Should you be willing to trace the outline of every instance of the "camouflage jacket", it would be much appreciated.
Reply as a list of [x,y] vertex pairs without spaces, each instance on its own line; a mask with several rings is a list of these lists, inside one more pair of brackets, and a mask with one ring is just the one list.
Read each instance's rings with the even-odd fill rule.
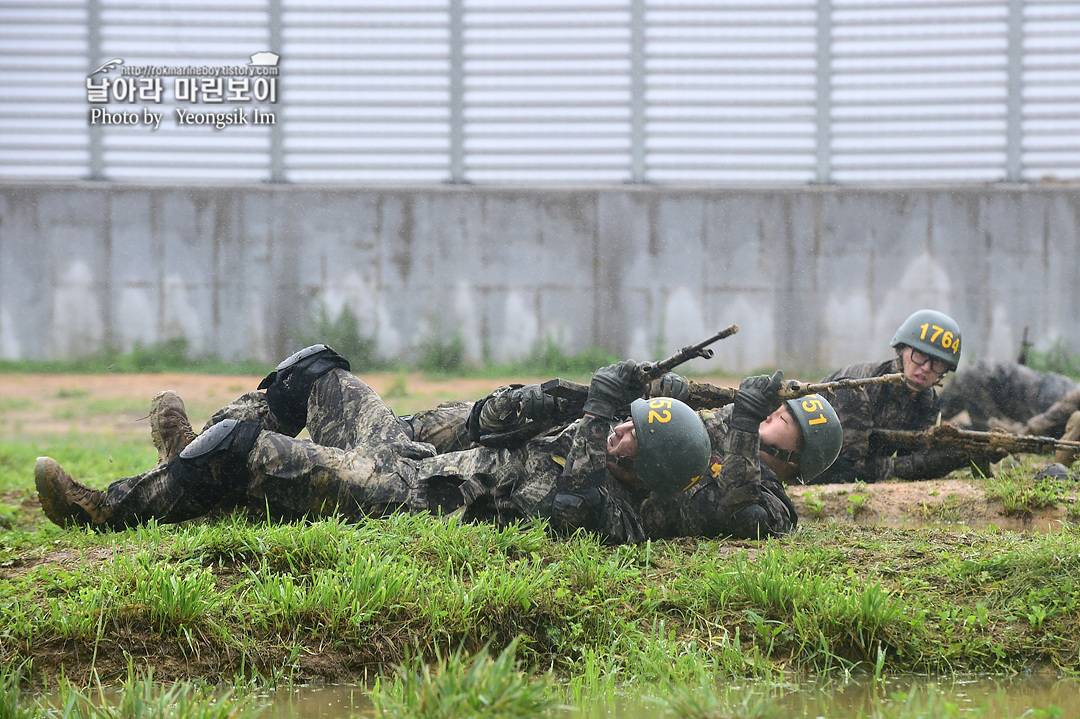
[[[682,494],[668,498],[651,496],[642,503],[641,514],[646,533],[650,538],[659,539],[683,536],[756,538],[760,536],[778,536],[791,530],[797,522],[795,511],[775,474],[760,461],[758,434],[730,428],[731,406],[716,411],[702,410],[698,411],[709,433],[713,454],[709,473]],[[764,526],[743,527],[736,519],[739,512],[750,505],[759,505],[765,512]]]
[[618,481],[607,469],[606,440],[614,425],[603,419],[586,417],[530,440],[523,446],[512,449],[477,448],[443,454],[419,462],[416,475],[438,495],[441,487],[455,486],[466,499],[465,520],[492,521],[501,525],[537,518],[546,518],[556,534],[567,535],[581,528],[596,534],[607,544],[638,543],[645,538],[636,508],[646,492]]
[[[940,401],[934,388],[913,393],[906,385],[875,385],[855,390],[839,390],[829,399],[841,421],[843,429],[843,445],[839,456],[830,468],[815,479],[816,484],[862,481],[874,482],[897,478],[915,478],[909,468],[910,458],[896,457],[896,448],[884,445],[870,436],[874,428],[917,431],[930,428],[937,423],[940,412]],[[827,376],[823,381],[869,378],[902,371],[899,357],[880,363],[869,362],[847,366]]]
[[[644,499],[639,509],[646,536],[655,539],[683,536],[735,536],[746,538],[768,535],[777,536],[790,531],[797,522],[796,513],[780,482],[768,467],[760,463],[757,434],[729,430],[730,406],[719,410],[698,410],[712,443],[712,472],[686,492],[674,498],[661,498],[618,484],[605,490],[605,497],[617,497],[618,516],[628,518],[632,516],[619,502]],[[469,440],[461,428],[468,413],[468,403],[448,403],[431,410],[426,410],[406,419],[407,428],[414,439],[433,443],[440,452],[456,448]],[[513,406],[505,404],[508,387],[501,387],[486,397],[482,421],[487,431],[502,432],[514,429],[521,420]],[[733,520],[739,512],[754,503],[764,510],[764,526],[742,527]],[[504,517],[518,517],[520,509],[503,505],[500,514]],[[520,496],[532,496],[540,493],[525,488]],[[561,432],[557,428],[550,430],[553,437]],[[629,527],[632,519],[619,520]],[[615,514],[607,522],[614,524]]]

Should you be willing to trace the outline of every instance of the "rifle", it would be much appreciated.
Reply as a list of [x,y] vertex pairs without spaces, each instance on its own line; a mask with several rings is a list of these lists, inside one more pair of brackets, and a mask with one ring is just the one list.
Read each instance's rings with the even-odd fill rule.
[[[481,436],[478,441],[488,447],[512,447],[524,441],[555,424],[571,421],[582,416],[589,389],[588,385],[557,378],[545,382],[540,385],[543,392],[562,401],[557,403],[557,410],[549,417],[532,419],[513,429],[504,432]],[[715,354],[709,345],[737,333],[739,328],[733,324],[699,343],[681,348],[678,352],[658,362],[643,362],[635,367],[632,381],[643,386],[689,360],[698,357],[709,359]]]
[[[901,372],[876,377],[857,379],[850,378],[818,383],[806,383],[795,380],[785,380],[779,391],[779,396],[782,401],[803,397],[811,394],[834,395],[836,390],[858,389],[872,385],[901,384],[906,380]],[[704,383],[690,382],[690,393],[687,404],[696,410],[717,408],[733,403],[738,393],[738,389],[734,387],[723,387]]]
[[1023,332],[1020,348],[1017,360],[1017,363],[1021,365],[1026,365],[1028,352],[1029,348],[1033,345],[1028,340],[1028,326],[1025,326]]
[[916,431],[873,429],[870,435],[885,441],[899,449],[917,450],[938,447],[950,448],[970,456],[989,451],[996,451],[1011,454],[1040,454],[1051,453],[1058,449],[1080,449],[1080,442],[1056,439],[1051,437],[1019,435],[1009,433],[963,430],[950,423],[943,423],[929,430]]
[[[697,344],[684,347],[669,357],[660,361],[640,363],[635,369],[633,380],[635,384],[644,385],[659,378],[676,367],[696,357],[709,359],[715,354],[709,345],[736,334],[740,328],[734,324]],[[541,389],[547,394],[567,400],[577,406],[583,405],[587,398],[588,386],[559,378],[541,383]]]

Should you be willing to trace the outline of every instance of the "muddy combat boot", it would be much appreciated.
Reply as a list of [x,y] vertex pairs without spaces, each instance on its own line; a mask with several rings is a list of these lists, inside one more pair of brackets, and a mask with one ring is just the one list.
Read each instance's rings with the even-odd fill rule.
[[35,482],[42,508],[49,520],[62,527],[74,525],[88,526],[101,525],[111,517],[112,511],[106,501],[106,492],[92,489],[76,481],[54,460],[48,457],[38,457],[35,466]]
[[[1080,440],[1080,410],[1072,414],[1067,422],[1065,431],[1061,439],[1075,442]],[[1075,461],[1080,453],[1074,449],[1056,449],[1054,461],[1068,467]]]
[[149,416],[153,443],[159,454],[158,466],[166,464],[174,458],[194,440],[196,436],[187,417],[184,402],[175,391],[166,390],[156,394],[152,400]]

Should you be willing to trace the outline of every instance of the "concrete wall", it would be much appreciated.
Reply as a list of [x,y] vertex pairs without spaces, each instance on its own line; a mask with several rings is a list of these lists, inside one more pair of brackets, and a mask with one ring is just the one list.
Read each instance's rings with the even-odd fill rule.
[[551,337],[571,353],[595,344],[638,359],[655,358],[736,322],[742,331],[719,345],[710,366],[738,373],[773,366],[813,371],[890,355],[888,344],[897,325],[916,308],[932,307],[952,315],[963,328],[965,358],[1007,359],[1015,355],[1024,326],[1043,348],[1060,337],[1080,353],[1080,185],[960,186],[886,188],[810,187],[763,189],[627,186],[568,188],[441,186],[371,188],[270,185],[204,186],[0,182],[0,357],[55,358],[185,336],[195,352],[274,362],[297,348],[297,338],[322,303],[333,313],[348,305],[384,357],[408,357],[433,333],[461,333],[470,359],[502,361],[529,353],[536,343]]

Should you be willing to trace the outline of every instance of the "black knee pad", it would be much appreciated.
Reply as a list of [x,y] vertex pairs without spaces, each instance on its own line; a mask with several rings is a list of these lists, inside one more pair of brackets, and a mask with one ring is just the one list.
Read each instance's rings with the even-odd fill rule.
[[[230,496],[245,484],[249,476],[247,460],[262,429],[262,422],[256,419],[242,420],[226,419],[204,432],[169,463],[168,470],[171,477],[182,483],[184,490],[200,504],[209,509]],[[213,470],[210,465],[211,460],[217,460]]]
[[347,371],[351,369],[349,362],[325,344],[311,345],[290,356],[260,382],[258,389],[265,389],[269,408],[276,418],[295,435],[306,426],[307,403],[312,385],[321,376],[333,369],[341,368]]

